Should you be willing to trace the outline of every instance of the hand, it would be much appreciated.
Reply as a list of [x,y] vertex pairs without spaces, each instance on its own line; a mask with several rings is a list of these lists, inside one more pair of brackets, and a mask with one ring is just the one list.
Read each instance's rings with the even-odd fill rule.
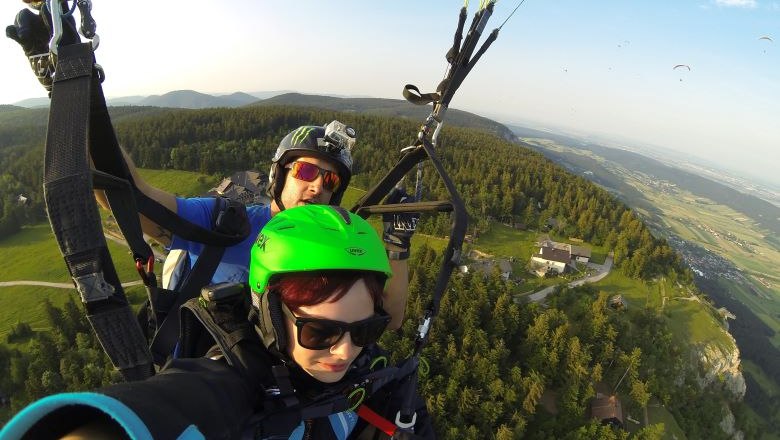
[[[49,53],[49,42],[52,36],[51,15],[45,4],[40,7],[39,15],[27,8],[20,11],[17,15],[13,25],[6,27],[6,36],[19,44],[28,58],[32,69],[38,79],[47,91],[51,90],[55,67]],[[63,30],[60,45],[72,44],[80,42],[73,15],[63,19],[62,26]]]
[[39,81],[47,90],[51,90],[54,67],[50,62],[48,45],[50,38],[50,32],[42,16],[35,13],[29,9],[23,9],[17,14],[14,24],[6,27],[6,36],[19,43],[30,62],[31,67]]
[[[407,252],[410,247],[410,241],[415,231],[421,214],[417,212],[404,212],[402,213],[386,213],[382,215],[383,223],[383,240],[387,243],[396,246]],[[407,194],[403,188],[396,187],[386,196],[385,204],[410,203],[415,201],[414,197]]]

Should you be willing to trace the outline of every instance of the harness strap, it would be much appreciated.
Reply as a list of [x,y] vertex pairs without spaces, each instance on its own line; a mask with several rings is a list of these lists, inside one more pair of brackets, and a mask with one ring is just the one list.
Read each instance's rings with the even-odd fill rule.
[[362,405],[358,408],[357,415],[367,421],[367,422],[381,430],[388,435],[393,436],[398,428],[395,424],[380,415],[369,408],[365,405]]
[[71,275],[87,311],[87,316],[102,346],[114,365],[127,380],[145,379],[153,374],[151,356],[144,337],[128,303],[107,248],[93,191],[92,177],[87,157],[88,146],[93,140],[91,131],[96,127],[90,123],[91,103],[103,97],[96,71],[94,54],[90,43],[65,45],[60,48],[55,78],[52,90],[44,167],[44,195],[51,225]]
[[173,352],[179,339],[180,315],[176,311],[186,302],[199,294],[200,288],[210,283],[211,278],[225,250],[225,247],[207,246],[196,262],[185,281],[185,285],[183,289],[171,294],[158,296],[166,299],[166,304],[157,303],[159,308],[154,308],[158,315],[158,328],[152,340],[150,347],[155,364],[162,365]]

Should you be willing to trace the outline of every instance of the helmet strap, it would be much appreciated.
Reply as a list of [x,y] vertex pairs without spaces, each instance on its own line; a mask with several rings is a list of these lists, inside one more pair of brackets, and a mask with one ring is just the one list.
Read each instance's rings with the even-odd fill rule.
[[286,209],[281,199],[281,194],[286,184],[287,171],[282,165],[276,164],[277,170],[272,189],[273,193],[273,200],[275,201],[280,212]]
[[264,344],[275,355],[281,359],[286,361],[290,358],[287,353],[287,333],[284,316],[281,307],[281,300],[280,295],[276,290],[272,290],[262,295],[260,303],[260,334]]
[[278,207],[280,212],[285,210],[286,208],[283,203],[280,196],[276,195],[274,195],[274,200],[276,203],[277,207]]

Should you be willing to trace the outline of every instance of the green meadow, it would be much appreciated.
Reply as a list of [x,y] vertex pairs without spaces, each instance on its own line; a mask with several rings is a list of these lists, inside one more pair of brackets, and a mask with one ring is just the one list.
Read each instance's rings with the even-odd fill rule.
[[[0,274],[0,282],[27,280],[72,284],[65,262],[48,223],[24,227],[17,234],[0,241],[0,260],[4,262],[4,267]],[[19,322],[27,322],[36,330],[47,329],[47,320],[44,314],[42,305],[45,298],[56,306],[62,306],[70,297],[78,301],[78,296],[75,288],[61,288],[19,285],[0,287],[0,343],[4,343],[5,337],[12,326]],[[198,173],[173,170],[155,170],[139,169],[140,174],[150,183],[173,193],[186,196],[202,194],[219,182],[219,178]],[[138,281],[139,277],[127,247],[112,240],[106,240],[120,281],[124,283]],[[146,295],[142,286],[133,286],[125,289],[130,302],[135,305],[142,303]],[[101,209],[101,214],[105,219],[107,212]]]
[[216,186],[222,180],[219,177],[206,175],[201,173],[177,170],[166,170],[138,169],[141,176],[150,184],[155,187],[160,188],[179,196],[195,196],[205,194],[210,189]]
[[[49,224],[40,224],[23,228],[20,232],[7,239],[0,241],[0,259],[8,262],[0,275],[0,282],[27,280],[71,284],[71,280],[64,260],[58,248]],[[21,285],[0,287],[0,343],[5,340],[5,336],[17,322],[27,322],[36,330],[46,329],[47,325],[42,306],[43,300],[47,299],[56,306],[62,306],[70,296],[78,301],[77,293],[74,287],[62,288]],[[108,240],[107,244],[120,280],[124,283],[140,280],[131,256],[126,246]],[[127,289],[128,296],[133,304],[139,304],[145,296],[143,286],[134,286]]]
[[733,346],[733,342],[723,331],[720,318],[714,308],[705,302],[701,302],[695,299],[668,280],[664,279],[648,282],[644,282],[629,278],[614,271],[602,280],[594,284],[598,289],[611,295],[620,294],[626,299],[629,308],[641,307],[654,309],[665,315],[674,335],[682,343],[693,345],[709,343],[727,347]]

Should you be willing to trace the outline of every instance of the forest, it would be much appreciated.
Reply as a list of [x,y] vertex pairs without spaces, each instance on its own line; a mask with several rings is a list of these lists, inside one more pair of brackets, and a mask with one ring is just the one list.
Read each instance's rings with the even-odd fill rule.
[[[621,314],[606,306],[607,296],[590,286],[559,290],[544,307],[515,301],[511,287],[496,274],[490,277],[453,275],[424,354],[430,369],[420,382],[441,438],[552,439],[627,438],[628,434],[587,419],[587,407],[598,383],[615,386],[620,378],[624,409],[638,417],[653,400],[669,409],[689,438],[725,438],[718,424],[721,419],[723,400],[717,389],[701,390],[687,367],[684,348],[673,344],[666,316],[649,309],[635,308]],[[665,240],[657,239],[631,210],[602,189],[548,161],[543,156],[485,132],[448,126],[440,138],[439,154],[466,203],[472,226],[485,231],[495,219],[522,224],[526,229],[541,230],[551,217],[558,220],[554,233],[613,249],[615,266],[629,277],[648,280],[664,275],[690,286],[693,276]],[[279,140],[294,127],[337,119],[354,127],[358,134],[352,185],[366,189],[394,164],[400,149],[412,143],[419,126],[411,120],[291,107],[249,107],[237,109],[155,110],[152,115],[137,109],[112,109],[119,141],[141,168],[189,170],[221,175],[248,167],[266,171]],[[76,305],[69,305],[63,310],[48,308],[53,331],[32,334],[22,324],[12,333],[16,340],[31,340],[26,352],[0,347],[0,388],[10,399],[11,414],[31,400],[56,391],[83,389],[116,379]],[[0,239],[26,224],[45,219],[41,191],[42,135],[40,128],[15,125],[13,138],[0,137],[2,216]],[[421,316],[438,269],[440,255],[426,247],[412,257],[407,318],[401,334],[387,333],[381,343],[398,357],[410,353],[417,317]],[[443,236],[450,230],[447,215],[423,218],[421,232]],[[440,182],[426,172],[424,199],[438,199],[446,196]],[[733,403],[739,426],[749,438],[761,428],[745,423],[743,403]],[[664,426],[655,424],[633,434],[632,438],[661,438]],[[18,194],[25,194],[27,203],[18,202]]]

